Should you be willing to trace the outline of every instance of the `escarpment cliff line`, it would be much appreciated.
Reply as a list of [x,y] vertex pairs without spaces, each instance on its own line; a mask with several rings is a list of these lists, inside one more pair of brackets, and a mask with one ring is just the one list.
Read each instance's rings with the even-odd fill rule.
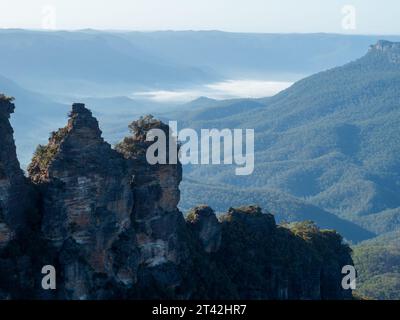
[[[146,159],[146,151],[150,144],[145,137],[151,129],[161,129],[169,138],[170,130],[168,126],[150,115],[130,123],[131,134],[113,148],[102,137],[98,122],[84,104],[73,104],[67,125],[51,134],[48,145],[38,147],[28,169],[29,181],[25,178],[18,164],[9,117],[14,107],[11,101],[4,98],[0,105],[0,201],[0,299],[134,299],[351,299],[352,292],[341,287],[342,266],[352,264],[349,248],[337,232],[319,230],[313,223],[302,223],[286,227],[276,225],[274,216],[255,206],[232,208],[218,219],[212,209],[205,205],[196,207],[185,216],[177,208],[180,198],[179,186],[182,179],[182,164],[149,164]],[[41,287],[41,269],[45,265],[53,265],[57,271],[57,288],[48,292]],[[35,223],[27,224],[29,215],[20,199],[34,199]]]

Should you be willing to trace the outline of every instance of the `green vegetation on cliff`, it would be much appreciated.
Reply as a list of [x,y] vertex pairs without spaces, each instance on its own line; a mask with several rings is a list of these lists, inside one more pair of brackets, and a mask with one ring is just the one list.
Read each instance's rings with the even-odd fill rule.
[[61,128],[57,131],[52,132],[49,139],[49,143],[46,145],[39,145],[36,150],[33,156],[31,164],[28,167],[28,172],[31,177],[39,173],[42,173],[46,171],[51,162],[58,153],[60,144],[65,137],[68,131],[67,127]]
[[3,101],[12,102],[16,99],[13,97],[7,96],[1,93],[0,94],[0,102],[1,100]]

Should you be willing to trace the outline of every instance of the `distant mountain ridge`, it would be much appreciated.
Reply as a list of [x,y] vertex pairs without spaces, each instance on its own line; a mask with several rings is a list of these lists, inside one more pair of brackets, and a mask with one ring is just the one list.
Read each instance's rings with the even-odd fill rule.
[[88,32],[47,32],[16,30],[0,30],[0,73],[15,80],[23,86],[40,92],[65,94],[67,90],[82,94],[101,92],[125,92],[134,88],[147,87],[170,86],[213,81],[219,78],[217,75],[205,72],[193,66],[185,66],[165,60],[159,52],[147,52],[119,36],[105,32],[92,33]]
[[[255,173],[250,177],[234,178],[232,169],[227,167],[209,168],[188,168],[188,177],[200,182],[207,176],[207,183],[222,183],[243,188],[273,188],[303,199],[327,211],[357,223],[374,232],[383,232],[395,229],[400,227],[386,226],[379,221],[379,212],[385,212],[387,221],[398,221],[398,209],[400,205],[400,161],[398,157],[400,150],[400,65],[397,60],[399,44],[386,41],[380,41],[372,47],[364,57],[340,67],[316,74],[298,82],[288,89],[271,98],[254,101],[263,103],[262,107],[246,111],[246,101],[243,101],[243,111],[233,108],[231,114],[226,103],[222,101],[219,106],[224,110],[224,116],[220,118],[212,118],[213,113],[219,112],[219,107],[214,105],[201,111],[203,116],[197,119],[198,109],[180,118],[184,125],[197,128],[254,128],[256,133],[256,164]],[[215,202],[219,201],[219,195],[215,194]],[[209,202],[213,203],[212,197]]]
[[[179,88],[229,79],[259,79],[291,81],[347,62],[358,57],[369,44],[377,41],[380,36],[360,36],[328,34],[266,34],[234,33],[214,31],[116,32],[91,30],[46,32],[40,31],[7,29],[0,31],[0,73],[28,89],[44,93],[63,94],[67,91],[81,96],[93,95],[123,95],[146,88]],[[400,41],[400,36],[389,36],[385,39]]]
[[273,77],[283,73],[295,75],[308,75],[344,64],[361,56],[369,45],[381,39],[386,39],[390,41],[400,41],[400,36],[384,36],[327,34],[323,33],[303,34],[242,33],[235,33],[215,31],[162,31],[158,32],[128,32],[120,34],[137,46],[149,51],[162,51],[164,57],[177,62],[182,62],[188,65],[196,65],[232,77],[243,75],[259,77]]

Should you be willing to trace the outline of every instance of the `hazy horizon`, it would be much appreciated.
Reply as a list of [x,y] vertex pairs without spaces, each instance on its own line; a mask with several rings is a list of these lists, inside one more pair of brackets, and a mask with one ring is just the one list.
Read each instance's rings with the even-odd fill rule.
[[[89,0],[84,2],[59,0],[46,1],[42,0],[29,1],[17,0],[3,0],[0,4],[0,28],[43,29],[66,30],[96,29],[101,30],[129,30],[146,31],[169,30],[219,30],[227,32],[254,33],[335,33],[342,34],[375,35],[379,34],[392,35],[398,34],[400,29],[400,23],[396,17],[396,8],[400,10],[400,4],[394,0],[387,0],[384,4],[376,0],[354,0],[350,3],[342,0],[324,2],[317,0],[305,0],[300,3],[294,0],[282,0],[278,3],[273,1],[257,0],[251,0],[244,2],[223,0],[211,1],[172,0],[168,1],[154,0],[116,0],[112,2]],[[220,19],[223,12],[224,19]]]
[[233,31],[218,29],[156,29],[152,30],[130,29],[110,29],[92,28],[70,29],[55,29],[27,28],[0,27],[0,31],[27,31],[48,33],[57,32],[98,32],[121,33],[127,32],[130,33],[160,33],[175,32],[179,33],[192,32],[215,32],[237,34],[242,34],[277,35],[327,35],[350,36],[348,37],[355,36],[361,37],[382,36],[389,37],[396,36],[400,36],[400,31],[397,33],[356,33],[324,32],[317,31],[313,32],[267,32],[259,31],[261,32],[254,31],[250,32],[244,31]]

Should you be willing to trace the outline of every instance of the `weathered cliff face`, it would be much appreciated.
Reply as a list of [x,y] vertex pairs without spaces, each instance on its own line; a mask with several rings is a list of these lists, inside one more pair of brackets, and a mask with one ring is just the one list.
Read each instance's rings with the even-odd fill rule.
[[[151,129],[160,129],[169,138],[169,126],[148,116],[130,124],[132,133],[113,149],[102,138],[98,122],[83,104],[74,104],[67,126],[52,134],[47,145],[39,147],[28,169],[31,180],[37,194],[33,219],[24,220],[22,198],[31,198],[29,188],[16,159],[11,127],[7,120],[14,107],[9,101],[0,106],[0,132],[2,144],[0,164],[1,207],[0,214],[0,237],[3,247],[0,251],[0,298],[81,299],[139,299],[143,298],[170,299],[348,299],[352,293],[341,288],[341,267],[352,263],[348,247],[343,245],[341,237],[336,232],[318,230],[313,224],[306,223],[284,227],[276,225],[274,217],[257,207],[231,209],[218,219],[212,209],[206,206],[194,208],[185,219],[177,207],[180,196],[179,187],[182,177],[181,164],[150,164],[145,157],[151,143],[145,139]],[[57,271],[57,290],[47,292],[41,288],[41,267],[48,264],[54,265]],[[176,156],[174,148],[167,158]]]
[[210,207],[206,206],[200,206],[195,208],[190,212],[188,214],[186,219],[188,223],[188,225],[193,231],[201,242],[205,252],[210,253],[217,252],[220,248],[221,244],[222,232],[222,226],[219,222],[214,212]]
[[179,191],[178,187],[182,177],[182,170],[179,164],[174,165],[160,164],[150,165],[146,158],[146,150],[153,143],[146,141],[146,136],[149,131],[153,129],[158,129],[162,130],[167,138],[169,137],[169,128],[164,124],[150,117],[135,122],[130,125],[132,136],[127,138],[117,146],[117,150],[122,151],[125,157],[130,160],[131,168],[134,173],[134,181],[132,191],[134,195],[135,203],[133,214],[136,224],[138,242],[141,252],[142,262],[146,265],[153,267],[168,262],[179,263],[181,256],[179,250],[179,242],[176,236],[176,228],[184,223],[182,215],[177,209],[179,198]]
[[383,59],[393,64],[400,64],[400,43],[392,42],[383,40],[379,40],[375,45],[371,46],[370,50],[367,56],[371,56],[372,55],[381,59]]
[[20,167],[16,154],[16,149],[13,136],[13,130],[9,122],[10,116],[14,111],[15,107],[11,99],[0,94],[0,299],[9,299],[17,296],[27,298],[33,296],[33,284],[35,280],[33,272],[37,261],[30,257],[33,252],[30,247],[31,241],[35,241],[35,235],[32,234],[37,225],[37,214],[38,212],[34,192]]
[[3,96],[0,96],[0,248],[4,247],[8,244],[10,240],[14,238],[18,232],[22,232],[27,223],[27,217],[31,199],[30,191],[27,182],[21,169],[16,154],[16,149],[13,136],[13,130],[9,122],[10,115],[14,112],[15,107],[11,100]]
[[131,286],[136,280],[136,262],[134,258],[135,245],[133,240],[130,246],[132,250],[130,258],[116,266],[116,258],[114,250],[123,236],[133,239],[132,234],[130,218],[133,206],[133,196],[131,190],[132,177],[122,156],[114,150],[102,138],[98,123],[89,110],[83,104],[74,104],[67,126],[52,134],[47,146],[39,147],[28,170],[31,178],[40,188],[43,202],[42,234],[60,252],[59,256],[64,278],[63,284],[66,296],[75,299],[93,298],[94,275],[105,275],[113,281]]
[[344,265],[351,265],[350,249],[342,243],[342,239],[337,233],[328,231],[321,231],[311,223],[300,223],[287,228],[276,225],[272,214],[263,214],[259,207],[250,206],[236,209],[231,208],[227,214],[221,216],[222,232],[222,241],[219,249],[214,255],[219,269],[224,269],[241,299],[325,299],[350,298],[352,293],[341,288],[341,270]]
[[[188,231],[182,214],[177,208],[180,197],[179,185],[182,179],[182,168],[180,163],[171,164],[149,164],[146,157],[146,151],[153,142],[146,141],[146,137],[151,130],[162,130],[167,140],[176,146],[176,142],[170,134],[170,130],[168,126],[148,115],[134,122],[129,126],[132,134],[117,145],[117,150],[121,152],[127,160],[134,175],[132,190],[135,203],[132,216],[135,223],[136,239],[140,254],[140,273],[143,280],[138,284],[145,286],[141,291],[151,290],[147,284],[151,283],[155,286],[162,287],[164,297],[176,297],[184,281],[183,276],[190,260],[190,252],[189,245],[186,240]],[[177,148],[172,149],[175,154],[170,154],[170,147],[166,144],[166,159],[168,163],[170,156],[177,157]],[[182,299],[187,293],[182,292]]]

